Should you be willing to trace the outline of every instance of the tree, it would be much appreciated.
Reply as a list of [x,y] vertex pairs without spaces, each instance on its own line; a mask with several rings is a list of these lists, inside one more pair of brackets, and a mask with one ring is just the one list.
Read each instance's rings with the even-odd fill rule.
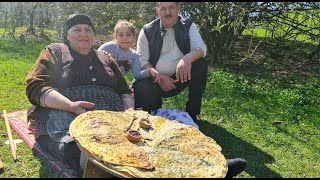
[[28,5],[26,6],[27,8],[27,13],[29,17],[29,26],[27,30],[27,32],[30,32],[31,34],[35,34],[34,25],[35,13],[37,9],[38,5],[38,3],[34,2],[28,2]]
[[181,15],[189,17],[199,26],[200,32],[204,38],[208,48],[208,55],[211,60],[211,64],[221,65],[222,66],[228,63],[231,47],[235,39],[240,37],[245,29],[251,30],[257,27],[265,28],[266,34],[272,38],[297,39],[298,36],[303,34],[307,37],[306,40],[311,40],[314,42],[319,42],[319,31],[320,27],[319,18],[319,2],[234,2],[194,2],[190,3],[185,2],[181,4],[183,8]]
[[1,27],[4,27],[4,32],[2,36],[4,37],[8,29],[8,25],[9,13],[9,6],[8,4],[4,2],[0,2],[0,6],[1,4],[0,9],[1,7],[0,11],[2,16],[0,16],[1,17],[0,21],[1,23]]
[[[307,41],[319,44],[320,38],[319,31],[320,27],[319,2],[181,2],[182,10],[181,15],[191,18],[197,25],[206,43],[208,50],[208,56],[212,65],[218,65],[222,66],[228,64],[233,45],[236,39],[241,37],[244,32],[253,32],[258,27],[266,30],[266,37],[275,38],[297,40],[303,35]],[[5,35],[8,31],[14,34],[16,27],[23,26],[27,26],[29,32],[34,34],[37,27],[40,31],[40,34],[44,34],[44,29],[47,28],[61,32],[65,22],[69,15],[75,13],[81,13],[88,14],[92,19],[95,27],[96,33],[109,37],[113,33],[113,29],[117,21],[121,19],[126,19],[136,26],[138,33],[144,24],[149,22],[157,17],[155,10],[156,2],[38,2],[0,2],[0,24],[5,30]],[[320,48],[320,44],[310,56],[315,57]]]
[[189,17],[197,24],[200,31],[206,43],[208,51],[207,53],[211,60],[210,63],[213,64],[223,64],[227,63],[228,56],[231,45],[235,38],[240,36],[242,32],[245,28],[249,21],[250,17],[250,13],[252,8],[257,3],[245,2],[193,2],[191,3],[182,3],[182,7],[183,9],[181,14],[184,16]]

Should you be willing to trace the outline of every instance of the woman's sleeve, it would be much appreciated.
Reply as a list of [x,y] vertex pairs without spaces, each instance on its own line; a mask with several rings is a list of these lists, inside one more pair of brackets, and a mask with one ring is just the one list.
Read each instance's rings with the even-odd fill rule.
[[119,68],[119,67],[115,61],[114,60],[110,60],[110,67],[113,71],[117,80],[117,88],[116,90],[120,95],[125,94],[130,94],[131,96],[132,92],[127,83]]
[[35,105],[40,105],[40,97],[42,93],[49,89],[51,89],[55,87],[57,81],[56,81],[58,69],[58,64],[56,58],[53,53],[49,48],[44,48],[41,52],[38,58],[30,71],[26,77],[26,94],[30,102],[31,103]]

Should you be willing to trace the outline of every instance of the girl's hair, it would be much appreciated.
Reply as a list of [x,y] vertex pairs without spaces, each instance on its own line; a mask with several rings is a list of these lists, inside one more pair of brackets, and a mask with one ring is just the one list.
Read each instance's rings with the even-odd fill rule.
[[116,24],[114,28],[114,31],[113,38],[116,39],[116,35],[117,35],[119,29],[123,26],[124,26],[128,27],[131,32],[132,32],[135,37],[136,35],[136,33],[135,26],[131,23],[126,20],[119,20]]

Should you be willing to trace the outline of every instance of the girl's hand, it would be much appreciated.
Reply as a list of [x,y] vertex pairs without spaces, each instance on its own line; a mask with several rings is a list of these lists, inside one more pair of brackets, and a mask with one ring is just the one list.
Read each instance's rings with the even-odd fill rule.
[[149,68],[149,73],[153,79],[154,81],[154,83],[159,83],[160,81],[160,76],[158,72],[159,71],[157,71],[153,68]]

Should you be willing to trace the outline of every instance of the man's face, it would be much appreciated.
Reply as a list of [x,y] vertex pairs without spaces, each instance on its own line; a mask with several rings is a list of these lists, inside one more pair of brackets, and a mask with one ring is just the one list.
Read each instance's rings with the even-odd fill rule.
[[180,11],[180,7],[175,3],[177,2],[160,2],[157,8],[156,9],[157,14],[159,17],[162,24],[165,28],[169,28],[173,27],[176,23],[178,19],[178,15]]

